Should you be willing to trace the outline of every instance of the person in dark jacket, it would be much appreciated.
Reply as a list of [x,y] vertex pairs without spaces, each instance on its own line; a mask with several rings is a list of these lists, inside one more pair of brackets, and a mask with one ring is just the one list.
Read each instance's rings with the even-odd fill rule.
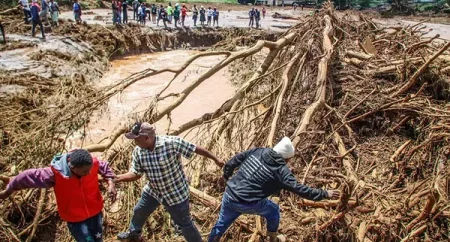
[[[6,36],[5,29],[1,20],[0,18],[0,31],[2,35],[3,39],[3,43],[6,44]],[[0,147],[1,149],[1,144]]]
[[114,181],[115,176],[107,162],[101,161],[91,155],[87,150],[78,149],[69,153],[55,156],[51,162],[49,167],[25,170],[12,179],[7,177],[0,177],[7,185],[6,189],[0,192],[0,201],[5,199],[12,195],[14,191],[33,188],[53,188],[56,199],[58,213],[62,220],[66,221],[70,232],[77,242],[102,242],[102,219],[103,199],[99,187],[98,174],[102,175],[108,182],[108,191],[111,202],[116,199],[116,191]]
[[255,13],[254,17],[256,24],[256,25],[257,30],[260,26],[259,22],[260,20],[260,11],[257,9],[255,9]]
[[249,27],[253,28],[255,17],[255,9],[253,8],[249,11],[248,16],[249,14]]
[[[267,198],[282,189],[288,190],[306,199],[317,201],[327,198],[336,199],[340,196],[340,191],[316,189],[304,185],[297,182],[296,178],[289,169],[286,162],[294,156],[294,148],[289,138],[285,137],[273,148],[254,148],[239,154],[235,156],[224,165],[223,176],[227,183],[226,190],[223,196],[221,207],[218,220],[212,229],[208,239],[209,242],[218,242],[231,224],[242,214],[253,214],[265,217],[267,224],[267,233],[270,238],[269,242],[284,241],[284,236],[277,234],[280,218],[279,206]],[[234,170],[239,167],[238,172],[233,176]]]
[[123,16],[122,21],[123,19],[123,24],[127,24],[128,22],[128,15],[127,17],[128,11],[128,5],[127,1],[123,0],[122,3],[122,8]]
[[37,0],[33,0],[32,3],[30,10],[31,12],[32,30],[32,36],[35,37],[35,31],[36,25],[39,25],[41,30],[43,40],[44,38],[45,40],[45,36],[43,24],[42,24],[39,13],[41,9],[39,5],[37,4]]

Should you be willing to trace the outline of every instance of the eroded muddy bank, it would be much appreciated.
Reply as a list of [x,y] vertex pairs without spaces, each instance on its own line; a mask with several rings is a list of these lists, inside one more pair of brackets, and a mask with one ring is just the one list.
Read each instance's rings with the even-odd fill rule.
[[[272,40],[276,38],[276,34],[266,33],[259,31],[251,31],[240,29],[209,30],[201,31],[184,30],[175,32],[163,31],[134,32],[132,27],[124,26],[113,28],[108,28],[97,26],[62,26],[61,29],[76,28],[76,33],[66,37],[50,35],[45,41],[25,35],[15,34],[8,35],[8,40],[12,41],[0,53],[0,78],[4,80],[0,82],[0,92],[11,95],[11,91],[4,92],[5,85],[21,84],[15,82],[15,78],[19,76],[38,76],[47,80],[69,79],[74,80],[86,80],[94,82],[99,79],[108,68],[108,61],[126,56],[178,49],[206,49],[223,40],[227,45],[227,38],[242,36],[242,41],[235,44],[249,45],[260,39],[267,39]],[[83,42],[79,37],[81,32],[87,33],[92,31]],[[91,37],[95,33],[99,38]],[[18,46],[24,48],[12,48]]]

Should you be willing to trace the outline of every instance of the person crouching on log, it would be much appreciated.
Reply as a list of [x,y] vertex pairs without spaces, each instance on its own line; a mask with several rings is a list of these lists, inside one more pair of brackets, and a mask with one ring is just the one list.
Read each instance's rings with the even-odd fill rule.
[[25,170],[9,181],[9,177],[1,179],[8,182],[7,189],[0,192],[0,200],[5,199],[11,195],[14,191],[31,188],[49,188],[53,187],[56,199],[59,216],[66,222],[71,234],[77,242],[84,242],[89,241],[98,242],[102,242],[102,218],[103,200],[98,183],[98,173],[108,181],[108,189],[109,197],[113,203],[116,198],[116,191],[114,181],[114,175],[107,162],[101,161],[91,155],[87,150],[78,149],[69,153],[61,155],[55,156],[51,162],[50,167]]
[[131,170],[128,173],[117,176],[116,182],[129,182],[139,180],[144,174],[149,181],[144,188],[140,199],[134,208],[129,230],[118,235],[118,240],[135,241],[142,241],[141,234],[143,226],[150,215],[162,204],[169,213],[175,224],[179,226],[184,237],[189,242],[202,242],[201,236],[191,217],[189,205],[189,186],[183,171],[181,156],[190,159],[195,153],[210,159],[214,161],[218,166],[223,167],[223,162],[209,151],[201,147],[186,141],[176,136],[162,136],[156,135],[154,127],[148,123],[144,122],[136,122],[129,133],[125,134],[126,138],[134,140],[136,146],[132,154]]
[[[267,222],[267,234],[270,238],[269,242],[285,241],[286,237],[277,234],[280,220],[280,213],[278,205],[267,198],[282,189],[288,190],[306,199],[317,201],[327,198],[336,199],[341,195],[339,191],[315,189],[299,183],[289,169],[287,163],[294,155],[295,150],[290,139],[285,137],[273,148],[254,148],[239,154],[235,156],[225,164],[223,171],[223,176],[227,183],[226,189],[223,197],[218,220],[212,229],[208,239],[209,242],[218,242],[231,224],[242,214],[252,214],[259,215],[265,218]],[[234,176],[233,175],[234,169],[240,167]]]

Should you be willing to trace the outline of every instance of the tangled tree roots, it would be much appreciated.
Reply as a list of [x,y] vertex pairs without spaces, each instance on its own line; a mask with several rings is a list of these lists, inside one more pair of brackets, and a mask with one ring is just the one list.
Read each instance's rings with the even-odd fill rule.
[[[449,186],[450,86],[448,72],[450,65],[449,45],[424,38],[419,25],[390,29],[381,28],[361,15],[356,23],[349,15],[339,19],[327,5],[320,13],[291,28],[275,42],[260,40],[250,48],[234,51],[228,50],[205,52],[193,57],[179,68],[158,70],[148,69],[135,74],[101,93],[88,94],[90,102],[84,103],[78,100],[67,103],[61,112],[54,112],[49,116],[57,121],[51,131],[67,132],[71,127],[56,125],[73,118],[80,113],[89,112],[104,104],[109,98],[140,79],[164,72],[173,72],[175,78],[196,59],[212,55],[222,55],[224,59],[191,83],[186,89],[179,93],[159,93],[141,119],[155,122],[172,113],[197,86],[224,67],[231,66],[233,70],[233,81],[240,84],[235,94],[214,112],[205,114],[180,126],[168,134],[177,135],[196,132],[194,142],[210,149],[224,159],[253,146],[271,146],[283,136],[290,136],[296,145],[297,154],[289,164],[299,180],[311,186],[342,190],[342,198],[337,201],[310,202],[287,192],[280,192],[279,201],[283,216],[280,229],[292,241],[312,240],[323,241],[390,241],[449,240]],[[203,233],[207,233],[217,217],[223,187],[216,185],[222,172],[205,164],[205,160],[197,159],[188,164],[193,204],[192,212]],[[22,220],[19,225],[13,218],[25,203],[32,207],[38,196],[29,191],[20,204],[9,202],[2,207],[2,232],[10,241],[25,234],[32,236],[35,227],[54,211],[39,202],[35,220]],[[122,229],[126,229],[130,211],[139,196],[140,186],[130,184],[121,188],[121,201],[113,206],[122,208],[116,213],[109,213],[107,233],[109,238]],[[127,130],[125,126],[119,128],[101,143],[84,147],[92,151],[108,151],[109,159],[117,170],[127,171],[131,145],[113,147],[117,138]],[[225,235],[233,241],[259,241],[266,233],[261,221],[243,215]],[[147,238],[153,240],[170,238],[169,219],[159,210],[148,223]],[[16,152],[14,142],[3,149],[11,157],[27,157]],[[174,97],[173,104],[158,110],[158,102]],[[50,152],[39,145],[37,149],[48,157]],[[41,191],[39,201],[43,199],[45,192]],[[26,227],[19,235],[17,229]],[[249,60],[253,55],[262,57]],[[254,69],[255,59],[259,66]]]

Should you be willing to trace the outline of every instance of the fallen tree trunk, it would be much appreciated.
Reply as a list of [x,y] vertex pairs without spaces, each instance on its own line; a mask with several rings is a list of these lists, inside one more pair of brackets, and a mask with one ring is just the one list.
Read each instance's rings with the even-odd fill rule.
[[298,127],[293,135],[293,143],[295,148],[299,143],[301,134],[306,131],[314,115],[323,107],[325,103],[326,93],[326,81],[328,72],[328,68],[331,57],[333,53],[333,46],[331,42],[331,37],[333,32],[333,28],[330,17],[327,14],[324,18],[325,23],[325,27],[323,31],[323,50],[325,54],[321,59],[319,63],[317,78],[316,82],[317,88],[315,97],[315,101],[306,109],[304,113],[301,121]]

